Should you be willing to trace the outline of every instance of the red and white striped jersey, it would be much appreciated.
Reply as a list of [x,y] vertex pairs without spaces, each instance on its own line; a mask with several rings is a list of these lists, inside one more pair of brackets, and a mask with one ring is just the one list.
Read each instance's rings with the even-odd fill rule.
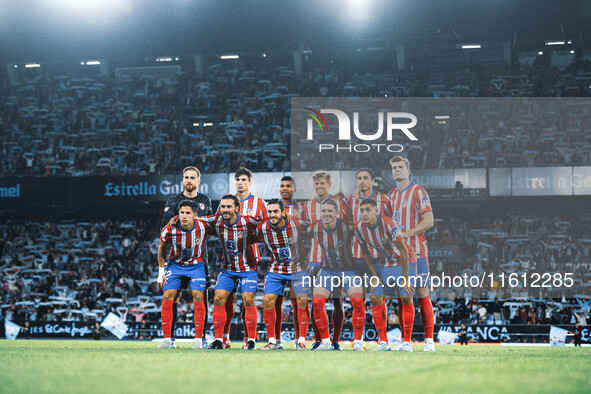
[[[313,223],[321,219],[321,202],[316,198],[299,203],[298,216],[308,223]],[[342,199],[334,199],[334,201],[339,205],[339,219],[344,221],[348,224],[354,223],[353,220],[351,210],[346,200]],[[319,249],[314,238],[312,238],[309,254],[309,262],[321,262],[323,257],[322,253]],[[329,199],[333,199],[332,194],[328,196]]]
[[[381,215],[391,216],[391,211],[390,209],[391,201],[385,193],[379,192],[374,189],[372,193],[369,197],[377,202],[378,208],[378,214]],[[348,203],[351,209],[354,222],[355,224],[361,220],[360,209],[360,205],[363,198],[360,197],[356,198],[351,195],[348,199]],[[353,242],[353,257],[357,259],[363,259],[363,256],[361,248],[358,243],[356,237]],[[369,249],[374,259],[379,257],[378,252],[371,247]]]
[[[240,201],[240,214],[244,216],[250,216],[261,220],[265,220],[268,218],[267,213],[267,209],[266,204],[264,200],[251,194],[246,198]],[[260,254],[258,246],[255,242],[252,246],[253,251],[256,257],[256,262],[260,261]]]
[[383,259],[383,265],[387,267],[395,266],[399,265],[400,253],[395,244],[400,241],[404,241],[408,251],[409,264],[416,261],[416,257],[413,249],[405,238],[401,236],[401,231],[394,220],[384,215],[378,215],[377,224],[375,228],[371,228],[362,222],[357,223],[355,227],[355,236],[361,245],[365,244],[372,247],[379,252],[379,256]]
[[176,226],[172,227],[169,223],[161,230],[160,240],[165,243],[171,243],[171,247],[168,258],[169,262],[184,265],[191,265],[200,263],[204,261],[203,252],[203,248],[204,242],[207,236],[213,233],[206,223],[196,219],[192,230],[186,231]]
[[249,216],[237,215],[236,222],[231,225],[225,225],[221,215],[217,214],[208,218],[210,228],[213,229],[218,236],[223,250],[222,261],[222,268],[234,272],[243,272],[256,270],[256,265],[258,261],[254,254],[252,246],[255,243],[253,237],[257,227],[262,221]]
[[[396,187],[387,194],[391,201],[391,208],[395,222],[398,224],[402,232],[408,231],[417,226],[423,213],[432,211],[430,200],[428,195],[424,188],[418,185],[413,180],[405,189],[401,191]],[[416,252],[418,258],[428,258],[428,248],[425,235],[423,233],[408,238],[410,244]]]
[[336,227],[331,231],[327,231],[322,224],[322,221],[317,221],[310,226],[309,231],[311,237],[315,240],[322,255],[321,266],[330,269],[337,269],[341,270],[351,268],[355,266],[352,257],[352,243],[354,235],[354,227],[339,219],[337,219]]
[[270,259],[268,272],[283,274],[290,274],[299,272],[304,269],[303,260],[305,253],[303,249],[302,237],[303,233],[302,225],[297,218],[292,218],[292,220],[286,223],[282,229],[277,230],[272,227],[271,223],[267,220],[260,224],[257,229],[256,238],[257,242],[264,242],[267,246],[270,252]]

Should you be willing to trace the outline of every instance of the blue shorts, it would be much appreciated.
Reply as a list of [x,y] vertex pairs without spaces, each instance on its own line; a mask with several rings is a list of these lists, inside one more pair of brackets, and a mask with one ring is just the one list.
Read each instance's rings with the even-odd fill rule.
[[202,262],[197,264],[185,266],[174,263],[167,264],[165,273],[167,282],[167,284],[163,285],[163,290],[169,290],[171,289],[180,290],[182,282],[187,283],[188,280],[188,285],[191,290],[205,291],[206,287],[206,279],[205,264]]
[[[402,267],[400,265],[392,267],[378,267],[378,274],[382,282],[386,286],[387,290],[382,285],[376,287],[371,295],[373,296],[384,295],[387,293],[394,296],[396,295],[393,291],[397,286],[397,282],[398,278],[402,276]],[[409,263],[409,279],[414,286],[414,279],[417,283],[421,283],[417,279],[416,271],[415,267],[415,263]],[[400,288],[400,294],[409,296],[409,294],[404,290]]]
[[249,292],[256,293],[257,290],[258,276],[256,271],[237,272],[233,272],[226,270],[222,270],[217,279],[215,290],[225,290],[230,292],[235,291],[237,286],[235,282],[239,281],[240,286],[242,293]]
[[284,295],[284,290],[286,285],[291,284],[296,295],[301,294],[308,294],[310,289],[308,280],[302,280],[309,275],[307,271],[301,271],[293,274],[279,274],[271,272],[267,273],[265,280],[264,294],[271,294]]
[[[324,288],[332,292],[341,288],[347,291],[352,287],[363,287],[363,279],[358,274],[356,270],[349,270],[341,271],[322,269],[319,275],[314,278],[313,283],[314,287],[320,288]],[[336,277],[334,282],[332,277]]]
[[[367,264],[364,259],[357,259],[357,264],[358,274],[363,277],[364,273],[365,274],[369,277],[373,276]],[[377,270],[381,263],[381,259],[377,258],[378,259],[373,259],[374,266],[375,266]]]
[[421,277],[421,281],[420,286],[419,285],[419,283],[417,283],[417,287],[428,287],[430,286],[430,277],[429,264],[427,258],[417,258],[417,276]]

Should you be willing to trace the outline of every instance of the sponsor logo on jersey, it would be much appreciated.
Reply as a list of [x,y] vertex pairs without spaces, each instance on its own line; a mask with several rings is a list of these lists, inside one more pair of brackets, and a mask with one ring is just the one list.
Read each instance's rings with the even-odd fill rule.
[[205,210],[205,204],[203,203],[199,203],[199,207],[201,210]]

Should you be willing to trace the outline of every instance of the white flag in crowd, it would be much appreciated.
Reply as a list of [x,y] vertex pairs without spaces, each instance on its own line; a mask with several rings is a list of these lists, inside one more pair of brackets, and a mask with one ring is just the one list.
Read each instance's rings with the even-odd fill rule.
[[128,327],[118,316],[111,312],[109,313],[101,324],[101,326],[108,330],[114,335],[121,339],[125,336],[128,330]]
[[454,343],[457,338],[457,333],[454,333],[446,331],[440,330],[438,334],[438,338],[441,345],[451,345]]
[[8,320],[5,320],[5,331],[6,339],[11,340],[15,340],[18,335],[20,331],[21,327],[14,323]]
[[398,327],[387,332],[387,336],[390,344],[399,344],[402,342],[401,333],[400,329]]
[[567,332],[569,331],[558,327],[552,326],[551,325],[550,334],[549,332],[551,346],[565,346]]

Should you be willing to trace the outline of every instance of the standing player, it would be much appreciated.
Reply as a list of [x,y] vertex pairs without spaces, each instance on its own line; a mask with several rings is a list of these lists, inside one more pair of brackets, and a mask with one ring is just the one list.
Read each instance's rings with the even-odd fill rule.
[[[179,225],[166,225],[161,232],[158,254],[159,273],[157,282],[164,292],[161,312],[164,341],[157,348],[173,348],[171,336],[171,329],[173,317],[173,305],[181,286],[182,280],[187,280],[192,293],[194,305],[195,337],[192,348],[201,349],[206,314],[204,293],[206,289],[206,275],[204,257],[204,247],[206,236],[211,233],[207,225],[200,221],[196,220],[198,206],[194,201],[184,200],[179,205]],[[167,246],[172,246],[169,255],[168,260],[165,264],[165,255]]]
[[[293,217],[297,216],[299,205],[293,201],[293,196],[296,191],[296,182],[294,178],[290,176],[284,176],[281,180],[279,193],[280,191],[281,200],[285,208],[285,212]],[[307,332],[300,334],[299,330],[298,309],[297,299],[293,290],[293,286],[291,286],[290,293],[290,298],[292,306],[295,337],[295,348],[298,349],[298,343],[297,339],[303,336],[305,339]],[[276,331],[280,336],[281,330],[283,296],[280,296],[277,299],[276,308],[277,316]],[[306,304],[306,317],[310,314],[309,308]],[[302,256],[302,260],[306,258],[306,256]]]
[[[170,219],[179,214],[179,204],[181,201],[188,200],[194,201],[197,205],[197,209],[196,213],[198,217],[206,216],[212,214],[212,207],[211,200],[206,196],[197,192],[201,179],[201,173],[196,167],[190,166],[183,169],[183,180],[184,192],[169,198],[166,203],[160,227],[160,231],[169,223]],[[204,242],[203,247],[204,266],[206,274],[206,282],[205,299],[204,303],[206,310],[204,320],[207,325],[208,308],[207,291],[210,285],[208,263],[207,246]],[[188,283],[183,282],[173,304],[171,330],[172,335],[171,339],[173,347],[175,347],[174,332],[177,315],[177,307],[183,289],[187,288]],[[203,345],[207,347],[207,341],[203,337]]]
[[[250,189],[253,183],[253,174],[248,168],[240,167],[235,173],[236,196],[240,202],[240,214],[244,216],[250,216],[265,220],[267,219],[267,212],[264,200],[251,194]],[[231,324],[234,314],[235,291],[232,291],[232,295],[228,299],[226,306],[226,312],[227,318],[223,336],[224,340],[224,347],[228,349],[231,345],[229,338]],[[243,321],[244,337],[245,339],[243,348],[247,347],[246,339],[248,338],[247,327],[245,320],[244,309],[243,305],[241,316]],[[255,265],[260,259],[260,254],[257,243],[253,243],[252,248],[255,258]],[[281,304],[278,309],[281,311]]]
[[257,227],[262,221],[251,217],[240,215],[240,202],[235,195],[226,194],[222,197],[217,214],[210,219],[209,225],[219,237],[223,251],[222,261],[223,265],[222,270],[218,277],[215,290],[213,321],[216,340],[211,345],[211,349],[224,349],[223,338],[224,328],[227,320],[225,305],[229,297],[236,288],[237,282],[240,284],[245,315],[244,321],[248,329],[244,332],[247,339],[247,350],[256,350],[255,335],[256,337],[257,312],[254,302],[258,282],[257,267],[257,261],[253,251],[253,237]]
[[[355,235],[358,240],[368,267],[374,276],[378,276],[382,284],[374,289],[371,294],[372,310],[373,319],[381,341],[375,351],[390,351],[386,329],[386,319],[383,313],[384,295],[385,290],[383,284],[387,284],[389,288],[398,285],[402,312],[404,317],[403,336],[406,340],[402,345],[402,350],[412,352],[412,346],[410,342],[414,320],[413,291],[409,277],[414,277],[416,281],[415,264],[416,257],[413,250],[402,236],[399,228],[393,220],[385,215],[379,215],[377,203],[374,199],[364,199],[360,205],[361,221],[355,225]],[[371,247],[379,253],[380,263],[376,271],[374,264],[374,258],[368,247]]]
[[[329,192],[331,185],[331,175],[326,172],[316,172],[312,178],[313,184],[316,195],[314,199],[301,203],[299,211],[300,216],[305,222],[312,223],[321,220],[321,205],[325,200],[335,198]],[[344,321],[344,311],[341,290],[337,289],[333,294],[333,312],[332,316],[333,326],[333,331],[332,346],[334,350],[342,350],[339,341]],[[319,268],[323,255],[315,240],[312,238],[309,254],[309,271],[311,275]],[[352,223],[352,216],[350,208],[344,199],[334,199],[337,205],[339,218],[347,223]],[[316,327],[315,320],[312,325],[315,333],[316,341],[311,350],[314,350],[320,346],[320,333]]]
[[[360,207],[361,202],[367,198],[375,200],[380,214],[384,215],[391,216],[390,207],[390,200],[387,195],[374,189],[375,181],[375,173],[370,168],[360,168],[356,173],[357,190],[348,198],[348,202],[351,209],[353,218],[355,224],[361,220]],[[363,252],[356,237],[353,242],[353,256],[357,262],[359,274],[363,276],[365,274],[372,275],[364,259]],[[370,252],[375,265],[379,263],[379,253],[374,249],[369,247]],[[387,321],[387,310],[385,302],[382,305],[382,313],[384,321]]]
[[271,254],[268,271],[265,281],[265,292],[263,301],[264,307],[264,319],[267,331],[269,342],[262,350],[277,350],[276,336],[281,334],[275,331],[278,317],[275,310],[277,298],[282,296],[286,285],[291,284],[296,298],[299,320],[298,319],[300,337],[295,337],[296,350],[306,350],[305,343],[305,335],[308,329],[309,317],[307,312],[309,288],[304,286],[303,278],[308,275],[302,260],[304,256],[303,245],[301,241],[302,233],[301,225],[296,217],[288,221],[286,215],[285,208],[282,201],[278,199],[271,199],[267,206],[269,219],[260,224],[257,230],[257,241],[261,241],[266,244]]
[[308,231],[316,242],[322,255],[322,269],[314,280],[313,301],[313,314],[322,340],[316,350],[333,350],[330,340],[328,317],[325,310],[326,300],[331,293],[335,289],[333,279],[341,281],[340,287],[348,293],[353,307],[352,323],[354,332],[354,340],[353,351],[364,351],[362,341],[364,329],[365,313],[362,280],[357,273],[351,253],[354,234],[354,227],[339,219],[339,204],[334,200],[329,199],[322,202],[321,207],[321,219],[310,226]]
[[[402,236],[407,239],[417,255],[417,275],[421,280],[417,285],[416,294],[419,302],[421,318],[423,323],[425,335],[425,342],[424,351],[435,352],[433,337],[434,314],[428,287],[430,283],[427,242],[424,233],[433,226],[434,221],[430,199],[424,188],[410,181],[410,162],[402,156],[395,156],[390,161],[393,177],[397,185],[390,191],[388,195],[392,202],[391,209],[394,215],[394,219],[402,231]],[[399,320],[402,315],[399,309]],[[403,338],[409,341],[410,338]]]

